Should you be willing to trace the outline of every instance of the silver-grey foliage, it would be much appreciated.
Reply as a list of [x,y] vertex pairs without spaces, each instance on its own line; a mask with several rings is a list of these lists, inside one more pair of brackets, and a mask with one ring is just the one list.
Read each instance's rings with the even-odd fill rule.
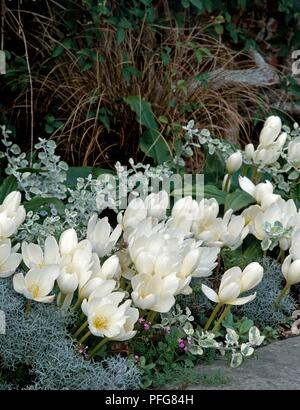
[[282,300],[279,308],[275,308],[274,302],[284,284],[283,276],[281,272],[281,265],[277,263],[274,259],[267,257],[262,259],[261,263],[264,268],[264,276],[260,284],[255,289],[257,295],[255,299],[251,302],[239,307],[238,311],[245,316],[253,320],[256,325],[261,327],[268,326],[275,326],[286,321],[286,318],[292,314],[296,307],[296,303],[291,294],[288,295]]
[[[27,366],[30,375],[29,384],[20,387],[28,389],[56,389],[97,390],[124,389],[133,389],[138,388],[140,381],[140,372],[134,365],[125,358],[119,357],[110,357],[100,363],[86,361],[83,356],[76,351],[73,341],[70,337],[67,327],[74,321],[74,315],[63,311],[55,306],[34,303],[29,314],[25,314],[23,298],[16,294],[12,287],[11,280],[0,280],[0,309],[4,311],[6,316],[6,335],[0,335],[0,359],[4,380],[0,380],[0,389],[11,389],[11,380],[6,382],[4,373],[15,372],[21,366]],[[12,388],[20,388],[16,385]]]

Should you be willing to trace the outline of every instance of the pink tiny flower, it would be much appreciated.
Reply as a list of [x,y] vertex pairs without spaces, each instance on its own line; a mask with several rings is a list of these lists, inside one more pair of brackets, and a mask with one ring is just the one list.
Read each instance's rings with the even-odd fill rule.
[[150,329],[150,324],[146,322],[145,322],[143,326],[144,326],[144,330],[146,330],[146,331]]
[[142,317],[141,316],[138,320],[139,323],[141,324],[145,322],[145,319]]

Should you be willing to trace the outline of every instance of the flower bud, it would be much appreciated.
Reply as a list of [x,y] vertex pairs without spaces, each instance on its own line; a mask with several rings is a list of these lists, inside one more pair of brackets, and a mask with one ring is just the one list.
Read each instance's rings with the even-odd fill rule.
[[242,156],[240,151],[238,151],[229,156],[229,157],[226,161],[226,168],[229,174],[231,174],[231,175],[240,169],[241,166],[243,161]]
[[247,144],[244,151],[245,153],[246,159],[250,161],[251,160],[253,159],[254,151],[255,151],[254,146],[251,142],[250,144]]
[[266,147],[273,143],[275,141],[279,134],[281,130],[282,125],[281,120],[278,116],[271,116],[269,117],[268,117],[264,124],[264,126],[260,134],[259,140],[261,145]]

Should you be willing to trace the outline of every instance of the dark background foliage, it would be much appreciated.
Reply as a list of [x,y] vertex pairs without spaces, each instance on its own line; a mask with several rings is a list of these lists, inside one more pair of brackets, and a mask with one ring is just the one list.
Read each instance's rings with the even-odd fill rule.
[[[161,163],[169,159],[176,149],[176,141],[180,138],[182,125],[194,118],[198,127],[208,127],[217,135],[242,144],[256,137],[256,125],[272,112],[284,116],[291,123],[299,114],[298,104],[300,88],[296,78],[291,75],[291,53],[300,45],[300,3],[296,0],[283,1],[213,0],[142,0],[106,1],[85,0],[79,1],[34,1],[30,0],[16,1],[1,0],[4,17],[4,46],[7,56],[8,74],[0,76],[0,122],[12,128],[19,143],[27,150],[32,146],[32,138],[48,136],[55,139],[65,160],[74,165],[94,165],[112,167],[116,160],[127,162],[129,157]],[[240,70],[256,67],[249,54],[249,50],[257,50],[274,71],[279,74],[279,82],[269,87],[258,87],[243,82],[225,83],[215,87],[209,76],[217,70]],[[201,154],[195,154],[192,167],[201,167]],[[199,85],[196,90],[191,90],[192,79]]]

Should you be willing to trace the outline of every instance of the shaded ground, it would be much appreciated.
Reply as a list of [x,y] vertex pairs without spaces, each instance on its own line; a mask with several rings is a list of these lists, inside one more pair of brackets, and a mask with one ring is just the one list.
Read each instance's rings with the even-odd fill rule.
[[213,386],[198,385],[190,386],[189,389],[198,390],[232,390],[236,389],[243,390],[300,390],[300,337],[295,337],[285,340],[276,342],[257,350],[257,357],[246,360],[242,366],[236,369],[229,368],[227,362],[216,362],[210,365],[201,367],[200,371],[206,372],[210,370],[214,371],[219,370],[228,378],[228,382],[220,386]]

